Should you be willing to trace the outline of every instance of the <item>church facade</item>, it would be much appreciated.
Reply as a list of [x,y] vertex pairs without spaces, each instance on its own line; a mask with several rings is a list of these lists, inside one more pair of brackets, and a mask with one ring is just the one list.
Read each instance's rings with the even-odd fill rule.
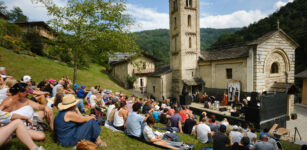
[[[147,94],[153,96],[157,99],[167,98],[172,97],[178,100],[182,92],[183,87],[186,87],[189,94],[193,94],[197,90],[204,92],[202,87],[209,88],[227,90],[230,83],[237,83],[240,87],[240,92],[258,92],[269,91],[275,83],[282,83],[289,84],[294,83],[295,54],[295,50],[299,45],[287,35],[284,31],[279,28],[275,31],[270,32],[257,39],[239,47],[234,47],[211,51],[200,51],[200,17],[199,8],[200,4],[199,0],[169,0],[170,40],[170,62],[169,66],[155,72],[148,76]],[[157,87],[163,87],[163,90],[157,90]]]

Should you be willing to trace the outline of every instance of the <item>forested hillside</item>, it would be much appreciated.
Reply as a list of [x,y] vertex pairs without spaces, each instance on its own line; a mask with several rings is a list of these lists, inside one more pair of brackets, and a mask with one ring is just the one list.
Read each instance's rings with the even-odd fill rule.
[[[159,29],[157,30],[152,30],[137,32],[135,32],[136,36],[136,42],[142,51],[143,50],[148,53],[153,55],[157,58],[161,59],[162,61],[156,65],[159,65],[164,64],[169,62],[169,42],[170,44],[169,37],[169,30],[165,29]],[[232,33],[235,31],[239,30],[239,28],[219,29],[205,28],[201,28],[200,30],[201,42],[201,50],[205,50],[207,48],[212,44],[222,35],[226,33]]]
[[307,69],[307,60],[306,62],[307,54],[307,0],[294,0],[294,3],[289,3],[278,11],[274,13],[268,17],[261,20],[255,23],[243,28],[242,29],[231,34],[227,34],[222,36],[212,45],[211,45],[209,49],[218,49],[224,47],[229,47],[234,46],[241,45],[248,42],[253,40],[265,34],[266,33],[277,29],[277,19],[280,23],[280,28],[283,30],[291,37],[300,45],[296,50],[296,73],[300,72],[305,69]]

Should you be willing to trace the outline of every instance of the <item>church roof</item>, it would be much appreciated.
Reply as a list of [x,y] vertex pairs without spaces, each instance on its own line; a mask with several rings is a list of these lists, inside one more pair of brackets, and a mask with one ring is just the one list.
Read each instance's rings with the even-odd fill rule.
[[154,77],[159,77],[164,74],[171,72],[170,65],[168,64],[166,65],[165,65],[161,67],[156,69],[156,71],[148,75]]
[[225,60],[241,58],[245,58],[249,56],[249,47],[247,46],[242,46],[240,47],[230,48],[218,50],[204,51],[202,51],[200,57],[200,61],[206,62],[208,61]]
[[268,92],[275,93],[275,92],[278,93],[283,93],[294,94],[297,90],[294,84],[292,83],[291,83],[275,82],[271,87]]
[[280,29],[278,30],[277,30],[269,32],[268,33],[253,41],[247,44],[248,45],[257,45],[262,43],[270,38],[275,34],[279,32],[280,33],[290,40],[293,44],[297,47],[300,45],[297,43],[288,35],[281,29]]
[[307,78],[307,70],[304,71],[299,73],[294,76],[297,78]]

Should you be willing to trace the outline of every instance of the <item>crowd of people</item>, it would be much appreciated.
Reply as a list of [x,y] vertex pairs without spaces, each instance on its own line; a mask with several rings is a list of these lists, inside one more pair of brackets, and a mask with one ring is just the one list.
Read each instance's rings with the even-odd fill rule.
[[[44,148],[36,145],[33,141],[40,141],[46,138],[45,132],[49,131],[53,132],[55,142],[64,146],[75,146],[79,141],[84,139],[93,142],[102,147],[107,146],[100,136],[101,124],[114,131],[123,132],[128,136],[150,144],[155,144],[167,148],[178,148],[192,149],[193,145],[185,144],[179,140],[179,136],[175,133],[182,133],[192,135],[201,143],[213,143],[213,150],[248,150],[252,149],[257,150],[281,150],[282,147],[279,140],[271,133],[265,130],[260,133],[260,137],[257,137],[256,130],[252,125],[230,125],[226,118],[218,122],[214,116],[209,116],[204,112],[199,116],[195,115],[187,106],[178,106],[176,103],[172,105],[168,99],[156,101],[148,98],[147,99],[126,95],[120,92],[114,92],[107,89],[103,89],[99,86],[91,87],[88,91],[86,86],[83,85],[73,84],[66,76],[57,81],[54,79],[46,79],[37,84],[32,80],[31,76],[25,74],[19,82],[12,76],[7,75],[5,67],[0,67],[0,134],[0,146],[9,142],[12,138],[17,137],[31,150],[39,150]],[[165,130],[164,134],[153,129],[158,129]],[[163,127],[154,125],[157,123],[164,124]],[[54,116],[54,110],[58,110],[57,116]]]

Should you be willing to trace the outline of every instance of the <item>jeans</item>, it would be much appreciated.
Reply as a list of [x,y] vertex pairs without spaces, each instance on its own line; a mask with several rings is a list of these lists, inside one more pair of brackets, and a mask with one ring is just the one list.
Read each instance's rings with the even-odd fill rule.
[[81,112],[84,112],[84,108],[83,99],[79,99],[81,100],[77,103],[76,107],[77,106]]

